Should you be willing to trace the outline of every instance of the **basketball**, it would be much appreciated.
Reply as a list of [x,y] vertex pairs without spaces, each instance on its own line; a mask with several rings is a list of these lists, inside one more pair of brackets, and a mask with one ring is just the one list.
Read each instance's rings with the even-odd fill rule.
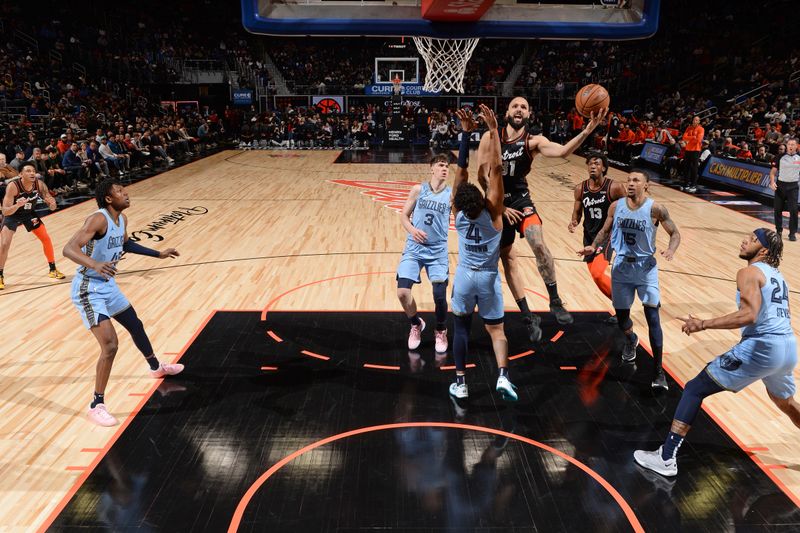
[[610,97],[607,91],[603,86],[596,84],[588,84],[580,89],[577,94],[575,100],[575,106],[578,112],[585,117],[590,117],[591,113],[599,111],[610,106]]

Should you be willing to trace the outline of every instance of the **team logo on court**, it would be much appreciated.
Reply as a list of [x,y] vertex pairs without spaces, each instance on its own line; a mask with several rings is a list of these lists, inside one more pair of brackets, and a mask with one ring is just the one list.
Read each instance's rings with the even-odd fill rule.
[[209,212],[208,208],[201,206],[193,207],[181,207],[163,215],[149,224],[142,230],[133,231],[129,236],[130,240],[135,242],[145,239],[151,239],[157,242],[163,241],[165,237],[158,232],[171,225],[175,225],[191,216],[203,215]]
[[400,213],[410,193],[411,188],[419,183],[415,181],[388,181],[354,180],[338,179],[336,180],[328,180],[332,183],[362,189],[361,194],[371,197],[375,201],[381,203],[386,207]]
[[[371,197],[375,201],[396,212],[400,213],[410,193],[412,187],[420,183],[416,181],[402,181],[398,180],[390,181],[358,180],[337,179],[328,181],[335,184],[361,189],[361,194]],[[455,230],[454,226],[453,217],[451,216],[450,230]]]

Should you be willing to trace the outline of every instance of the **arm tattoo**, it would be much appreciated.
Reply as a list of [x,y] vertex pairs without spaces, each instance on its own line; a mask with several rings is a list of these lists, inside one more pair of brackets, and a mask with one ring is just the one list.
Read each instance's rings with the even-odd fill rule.
[[680,243],[681,237],[678,229],[671,217],[666,207],[657,204],[654,206],[655,218],[660,221],[664,228],[670,236],[669,248],[674,252]]
[[605,241],[607,237],[607,232],[604,226],[597,234],[594,240],[591,245],[595,249],[599,247]]

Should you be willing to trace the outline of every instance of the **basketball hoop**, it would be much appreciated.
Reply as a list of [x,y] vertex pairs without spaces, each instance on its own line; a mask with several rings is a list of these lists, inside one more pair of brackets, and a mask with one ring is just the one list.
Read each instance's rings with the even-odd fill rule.
[[467,64],[479,40],[478,38],[456,39],[442,39],[427,37],[415,37],[413,39],[420,54],[425,61],[427,72],[423,89],[429,92],[451,91],[464,92],[463,81]]
[[392,81],[393,87],[393,93],[396,97],[402,94],[402,81],[399,77],[395,77]]

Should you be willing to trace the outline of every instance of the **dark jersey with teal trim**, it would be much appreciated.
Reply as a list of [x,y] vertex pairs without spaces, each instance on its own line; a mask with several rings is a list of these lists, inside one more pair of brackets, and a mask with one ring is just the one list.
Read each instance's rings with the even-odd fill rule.
[[529,133],[525,131],[514,139],[506,139],[505,128],[500,128],[499,132],[501,144],[501,154],[503,169],[504,201],[507,205],[511,198],[528,192],[528,183],[526,178],[531,169],[533,159],[528,150]]

